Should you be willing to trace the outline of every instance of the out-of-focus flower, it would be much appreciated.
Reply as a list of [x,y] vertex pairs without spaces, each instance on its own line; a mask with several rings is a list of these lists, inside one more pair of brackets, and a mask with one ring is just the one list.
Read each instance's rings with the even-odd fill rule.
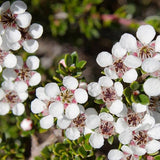
[[31,120],[27,118],[25,118],[25,120],[24,118],[20,124],[20,126],[24,131],[28,131],[32,129],[32,120]]

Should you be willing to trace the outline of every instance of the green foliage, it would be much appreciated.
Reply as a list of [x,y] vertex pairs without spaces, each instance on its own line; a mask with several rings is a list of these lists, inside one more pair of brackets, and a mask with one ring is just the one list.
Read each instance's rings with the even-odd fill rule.
[[61,63],[58,64],[58,69],[56,71],[57,75],[52,78],[57,82],[61,84],[62,82],[62,77],[69,75],[73,76],[77,78],[81,77],[82,79],[81,75],[82,77],[82,73],[85,68],[85,66],[87,62],[83,60],[79,61],[78,55],[77,52],[73,52],[72,54],[65,54],[64,58],[64,62],[63,64]]
[[76,0],[72,1],[68,0],[64,0],[63,2],[59,2],[59,1],[56,3],[51,5],[51,9],[53,13],[53,14],[49,16],[51,30],[53,35],[55,36],[58,35],[62,36],[66,33],[68,29],[71,29],[75,31],[79,31],[83,34],[88,38],[97,37],[99,37],[99,33],[98,30],[101,26],[100,17],[100,15],[97,9],[96,5],[102,4],[103,0],[81,0],[83,1]]
[[[72,141],[68,139],[66,139],[61,143],[57,143],[46,147],[42,150],[41,155],[40,157],[36,157],[36,160],[40,160],[43,159],[48,160],[46,159],[61,160],[72,160],[70,159],[79,160],[85,159],[84,160],[88,159],[89,160],[96,159],[95,154],[95,150],[90,146],[89,141],[90,134],[86,134],[88,135],[83,136],[76,140]],[[97,157],[97,160],[104,160],[105,158],[104,156],[101,156]]]
[[123,92],[125,97],[126,102],[130,105],[133,103],[142,103],[140,104],[145,105],[149,104],[149,97],[146,95],[145,94],[143,90],[141,89],[143,88],[141,83],[140,85],[137,81],[134,81],[134,82],[130,84],[130,86],[125,88]]

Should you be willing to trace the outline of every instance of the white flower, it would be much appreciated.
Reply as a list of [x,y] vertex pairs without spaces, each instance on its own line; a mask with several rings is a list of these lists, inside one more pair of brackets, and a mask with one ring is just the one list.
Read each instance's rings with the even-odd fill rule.
[[95,99],[102,99],[103,101],[106,105],[109,110],[112,114],[117,114],[121,112],[123,108],[123,104],[121,100],[121,97],[123,93],[123,87],[121,83],[119,82],[112,83],[114,82],[107,76],[102,76],[101,78],[100,76],[98,83],[94,82],[92,82],[89,84],[88,85],[88,93],[92,96],[97,98]]
[[[39,67],[39,61],[38,57],[34,56],[32,56],[28,57],[26,63],[23,63],[23,61],[22,57],[18,56],[17,55],[16,61],[17,63],[15,67],[11,69],[5,69],[3,73],[3,78],[6,80],[21,81],[25,82],[28,86],[34,86],[40,83],[41,79],[41,75],[37,72],[33,70],[36,69]],[[13,59],[9,60],[12,62],[10,63],[14,63],[11,61],[15,60],[11,57]]]
[[32,120],[26,118],[22,120],[20,124],[20,126],[24,131],[28,131],[32,129]]
[[96,59],[96,63],[97,62],[99,66],[104,67],[111,65],[112,65],[113,61],[112,59],[112,55],[109,53],[105,51],[104,51],[100,53],[99,53]]
[[[24,83],[14,83],[10,81],[5,81],[2,83],[2,87],[1,92],[2,93],[0,101],[1,105],[0,110],[0,115],[4,115],[8,113],[11,108],[14,115],[16,115],[20,116],[21,115],[24,113],[25,109],[24,105],[21,103],[23,102],[27,99],[28,95],[26,92],[26,88],[27,88]],[[26,95],[25,97],[22,95]]]
[[160,80],[156,78],[150,78],[146,80],[143,85],[144,91],[148,96],[156,96],[160,95],[160,88],[159,90],[160,86]]

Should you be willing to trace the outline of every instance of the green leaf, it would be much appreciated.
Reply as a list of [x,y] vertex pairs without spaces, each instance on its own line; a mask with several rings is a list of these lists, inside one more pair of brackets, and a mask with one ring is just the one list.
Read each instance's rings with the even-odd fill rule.
[[145,105],[149,104],[149,97],[148,96],[144,94],[141,94],[138,96],[141,104]]
[[73,52],[71,55],[72,61],[74,64],[77,64],[78,60],[78,56],[77,52]]
[[61,83],[63,81],[58,78],[59,77],[54,76],[53,77],[53,78],[56,82]]
[[87,62],[83,60],[79,62],[76,64],[76,67],[81,69],[84,68]]
[[107,140],[110,145],[112,145],[114,140],[114,136],[110,136]]
[[82,147],[79,147],[78,152],[82,158],[85,158],[87,156],[87,152],[85,151],[84,147],[80,146]]
[[105,160],[106,158],[106,156],[104,155],[100,155],[102,156],[99,156],[95,159],[98,160]]
[[138,96],[132,94],[131,97],[131,101],[134,103],[140,103]]
[[59,155],[61,152],[66,150],[66,146],[65,145],[60,143],[56,143],[55,148],[53,150],[55,154]]
[[154,160],[160,160],[160,155],[158,155],[154,157]]
[[64,60],[67,67],[69,67],[73,64],[71,56],[69,54],[65,54]]
[[87,151],[89,151],[93,149],[90,144],[83,144],[84,149]]
[[132,89],[131,91],[130,87],[128,87],[124,89],[123,93],[126,99],[126,101],[129,102],[127,103],[131,105],[131,99]]
[[138,82],[137,81],[133,81],[135,82],[131,83],[130,88],[133,90],[137,90],[139,87],[140,86]]
[[96,99],[93,101],[97,104],[104,104],[104,101],[101,99]]
[[109,111],[107,107],[103,108],[100,110],[100,113],[104,112],[108,113]]

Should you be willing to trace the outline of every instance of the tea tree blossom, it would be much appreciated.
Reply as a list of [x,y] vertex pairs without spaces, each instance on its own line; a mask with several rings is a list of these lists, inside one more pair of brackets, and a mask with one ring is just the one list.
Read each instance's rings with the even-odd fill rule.
[[104,144],[104,139],[108,139],[110,136],[115,135],[114,119],[112,115],[108,113],[103,112],[98,115],[100,116],[96,115],[91,115],[87,117],[86,121],[86,125],[88,128],[93,130],[94,128],[94,132],[91,133],[91,135],[89,139],[89,143],[90,143],[92,147],[97,148],[101,148]]
[[90,133],[91,131],[90,129],[86,127],[86,120],[88,116],[93,115],[97,115],[97,113],[95,109],[93,108],[89,108],[85,110],[83,106],[82,105],[78,105],[80,110],[80,111],[79,115],[75,118],[71,120],[71,119],[66,118],[66,116],[64,116],[61,118],[57,120],[57,123],[58,127],[59,127],[66,130],[65,133],[66,137],[70,139],[70,140],[74,140],[79,138],[81,136],[79,135],[87,134],[89,130]]
[[92,82],[89,84],[88,85],[88,94],[92,96],[97,98],[95,99],[102,99],[106,106],[112,114],[117,114],[121,112],[123,108],[123,104],[121,100],[121,97],[123,93],[123,87],[121,83],[119,82],[117,82],[113,83],[113,82],[110,78],[106,76],[102,76],[101,78],[100,76],[98,83],[96,82]]
[[25,109],[23,102],[27,99],[28,95],[27,91],[26,93],[27,87],[27,85],[23,82],[16,82],[14,83],[10,81],[4,81],[0,90],[1,95],[0,98],[0,115],[6,115],[11,109],[14,115],[16,115],[20,116],[21,115],[24,113]]
[[[42,87],[37,88],[36,93],[37,98],[31,102],[31,108],[32,112],[36,114],[38,113],[47,114],[51,122],[54,119],[50,117],[53,117],[60,118],[64,113],[66,117],[67,118],[71,120],[74,119],[79,115],[80,111],[78,104],[79,103],[84,103],[87,101],[88,97],[87,91],[81,88],[77,88],[78,86],[78,80],[75,78],[71,76],[65,76],[63,80],[63,85],[65,85],[60,87],[55,83],[48,83],[44,88]],[[54,124],[53,123],[49,123],[52,124],[50,127]],[[44,124],[46,123],[43,120]],[[48,120],[47,117],[46,120]]]
[[34,56],[29,56],[26,61],[27,62],[23,62],[23,61],[22,57],[18,56],[17,57],[17,64],[14,68],[10,69],[6,69],[4,70],[2,75],[5,80],[19,81],[23,81],[24,82],[29,86],[34,86],[40,83],[41,79],[41,75],[36,71],[35,71],[39,66],[39,61],[40,61],[38,57]]
[[110,77],[112,79],[122,78],[124,82],[129,83],[130,83],[136,80],[138,75],[135,69],[135,68],[139,68],[137,67],[141,66],[141,61],[137,58],[133,56],[128,56],[127,54],[127,50],[123,49],[118,41],[113,47],[112,50],[112,56],[111,54],[107,52],[103,52],[99,53],[96,60],[98,64],[102,67],[105,67],[104,71],[106,75]]
[[24,50],[28,52],[29,53],[33,53],[38,49],[39,45],[36,39],[37,39],[41,36],[43,31],[43,27],[39,24],[35,23],[31,25],[30,25],[32,17],[31,14],[26,11],[27,9],[27,5],[22,1],[17,0],[10,5],[10,2],[8,1],[4,2],[1,6],[0,9],[1,20],[0,21],[0,33],[2,37],[2,41],[1,48],[3,50],[18,50],[22,45],[24,49]]

